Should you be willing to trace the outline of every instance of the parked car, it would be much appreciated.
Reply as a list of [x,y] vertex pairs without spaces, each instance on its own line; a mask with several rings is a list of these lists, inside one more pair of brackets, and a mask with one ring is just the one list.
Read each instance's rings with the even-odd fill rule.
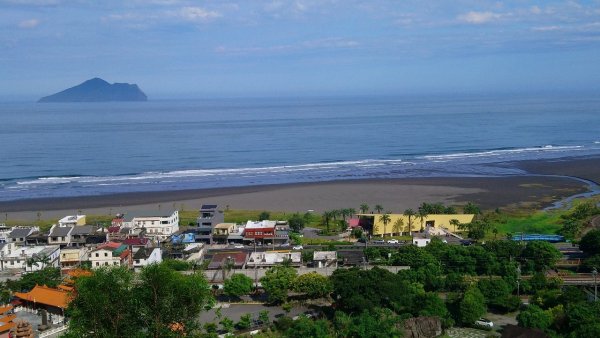
[[385,241],[383,240],[373,240],[372,243],[375,244],[385,244]]
[[395,239],[391,239],[386,242],[389,244],[399,244],[399,240]]
[[485,318],[480,318],[474,323],[477,325],[481,326],[488,327],[492,328],[493,326],[493,322]]
[[472,245],[472,241],[468,240],[462,240],[460,241],[461,245],[465,246],[469,246]]
[[239,249],[243,249],[244,247],[244,245],[242,244],[236,244],[235,243],[234,248]]
[[290,245],[291,244],[287,242],[282,244],[281,243],[280,247],[289,247]]
[[295,245],[297,246],[293,246],[293,250],[303,250],[303,246],[301,245]]

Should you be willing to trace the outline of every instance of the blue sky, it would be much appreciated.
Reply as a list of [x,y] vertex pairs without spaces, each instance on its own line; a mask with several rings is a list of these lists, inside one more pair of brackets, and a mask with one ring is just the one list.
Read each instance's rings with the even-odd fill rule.
[[152,98],[302,95],[416,94],[466,92],[585,91],[600,90],[600,1],[497,1],[355,0],[196,1],[174,0],[0,0],[0,98],[35,98],[55,92],[97,76],[111,82],[135,82]]

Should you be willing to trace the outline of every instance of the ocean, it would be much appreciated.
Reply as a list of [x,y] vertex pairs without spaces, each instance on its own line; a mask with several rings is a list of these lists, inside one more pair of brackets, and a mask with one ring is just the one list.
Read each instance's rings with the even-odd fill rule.
[[48,197],[95,195],[125,192],[156,191],[350,179],[447,176],[497,176],[521,174],[519,169],[497,163],[529,159],[547,159],[600,154],[600,97],[550,96],[503,96],[367,97],[169,100],[127,103],[0,103],[0,201]]

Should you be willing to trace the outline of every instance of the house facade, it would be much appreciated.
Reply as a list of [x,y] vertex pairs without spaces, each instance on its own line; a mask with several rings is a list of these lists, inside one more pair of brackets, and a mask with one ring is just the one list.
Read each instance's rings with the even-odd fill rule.
[[222,210],[219,210],[218,205],[214,204],[205,204],[200,207],[199,214],[197,221],[196,236],[196,240],[199,242],[206,242],[212,244],[213,240],[214,230],[215,226],[224,222],[224,214]]
[[139,248],[133,255],[133,267],[136,272],[140,271],[143,267],[154,263],[158,263],[162,262],[162,252],[160,248]]
[[140,229],[144,231],[145,236],[157,242],[161,242],[167,240],[170,236],[179,231],[179,214],[177,210],[164,212],[158,211],[143,212],[128,214],[126,216],[126,221],[123,223],[125,227]]

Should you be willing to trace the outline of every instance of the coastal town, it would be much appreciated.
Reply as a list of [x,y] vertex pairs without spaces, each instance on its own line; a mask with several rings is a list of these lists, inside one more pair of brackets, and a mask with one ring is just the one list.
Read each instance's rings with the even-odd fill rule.
[[[455,291],[447,280],[463,269],[454,265],[470,264],[463,259],[450,258],[457,249],[466,256],[479,254],[463,252],[483,249],[492,252],[499,246],[513,252],[517,261],[534,243],[542,243],[548,246],[534,250],[534,255],[550,255],[541,264],[531,257],[515,262],[504,262],[506,257],[496,256],[497,264],[510,264],[515,270],[509,273],[503,268],[495,272],[493,267],[478,267],[480,258],[473,258],[472,276],[499,276],[513,280],[514,285],[505,286],[505,297],[512,299],[513,305],[494,304],[498,299],[486,301],[493,316],[504,323],[501,328],[488,319],[468,319],[455,329],[447,320],[458,322],[447,314],[435,320],[428,317],[404,327],[403,332],[411,337],[436,337],[444,332],[453,338],[466,333],[458,327],[473,327],[486,334],[501,332],[503,337],[515,337],[528,331],[518,331],[520,321],[499,314],[515,311],[533,301],[526,293],[534,291],[528,284],[532,278],[543,278],[546,284],[559,277],[563,286],[571,285],[591,294],[590,288],[595,287],[596,273],[576,273],[586,266],[583,262],[586,254],[561,236],[526,234],[507,235],[502,239],[490,238],[490,229],[481,228],[488,221],[478,208],[469,202],[460,214],[455,207],[424,203],[416,212],[409,208],[402,213],[384,212],[379,204],[372,209],[363,203],[360,208],[329,211],[319,215],[310,210],[303,215],[295,213],[285,219],[271,220],[269,212],[261,212],[257,219],[244,222],[226,222],[227,205],[203,204],[197,212],[195,221],[183,226],[179,210],[150,210],[114,214],[109,224],[90,224],[85,214],[66,215],[44,230],[37,226],[0,226],[0,276],[4,284],[57,270],[56,285],[52,286],[36,282],[6,295],[0,329],[0,336],[16,335],[17,330],[30,333],[19,337],[57,337],[69,330],[70,310],[77,297],[77,279],[94,277],[95,272],[122,269],[139,274],[149,267],[167,264],[181,274],[200,273],[215,300],[205,304],[208,310],[195,318],[206,325],[224,313],[231,323],[220,318],[221,329],[208,327],[207,335],[260,334],[283,318],[314,320],[325,315],[331,303],[330,293],[340,294],[330,286],[343,271],[362,273],[383,270],[392,276],[405,274],[409,271],[445,274],[446,286],[428,286],[431,277],[418,277],[429,292]],[[302,294],[309,292],[299,287],[277,285],[276,289],[291,288],[275,298],[268,281],[278,269],[289,269],[298,281],[305,276],[320,276],[313,288],[325,288],[308,297]],[[434,268],[421,259],[409,258],[418,252],[422,255],[433,247],[446,253],[438,257],[440,266]],[[247,286],[245,291],[233,292],[228,284],[241,279]],[[591,207],[583,219],[599,214],[598,208]],[[311,218],[327,228],[309,227]],[[249,314],[239,313],[244,306]],[[464,279],[459,290],[465,291]],[[251,313],[256,314],[246,323]]]

